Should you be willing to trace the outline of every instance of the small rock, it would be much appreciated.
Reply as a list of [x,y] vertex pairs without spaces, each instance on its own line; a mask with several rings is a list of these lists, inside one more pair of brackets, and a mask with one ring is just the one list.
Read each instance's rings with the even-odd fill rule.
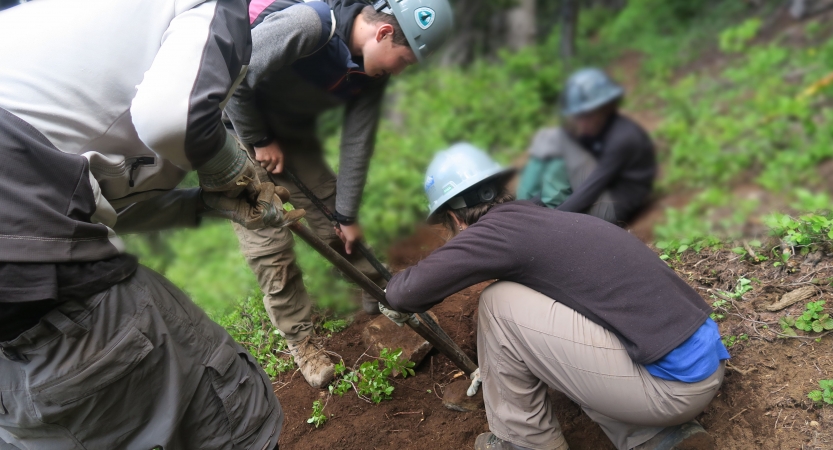
[[[432,350],[433,346],[422,337],[407,326],[400,327],[393,322],[384,315],[380,315],[370,322],[365,328],[362,334],[364,345],[371,348],[377,356],[384,347],[393,350],[398,348],[402,348],[402,356],[415,363],[415,365],[419,365],[426,355]],[[429,313],[436,321],[436,316],[429,312]]]
[[465,380],[459,380],[448,385],[444,388],[443,405],[448,409],[456,411],[465,412],[476,411],[485,409],[484,401],[481,387],[475,396],[469,397],[466,393],[472,381],[463,379]]
[[820,424],[816,421],[811,421],[809,424],[810,426],[814,428],[818,428]]

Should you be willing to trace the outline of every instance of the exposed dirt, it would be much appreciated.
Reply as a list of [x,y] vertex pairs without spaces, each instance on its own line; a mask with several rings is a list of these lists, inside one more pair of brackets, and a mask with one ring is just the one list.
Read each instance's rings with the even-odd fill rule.
[[[781,449],[819,450],[833,448],[833,407],[817,408],[805,395],[817,387],[818,380],[833,378],[833,336],[828,336],[817,342],[813,339],[778,339],[778,320],[786,314],[799,315],[806,304],[802,301],[780,312],[767,312],[763,307],[777,300],[785,293],[803,286],[816,286],[817,298],[830,298],[833,291],[829,284],[833,277],[833,255],[815,255],[822,258],[810,265],[815,257],[799,257],[785,268],[773,268],[770,262],[755,264],[728,250],[683,255],[681,260],[672,262],[674,269],[710,303],[733,290],[740,276],[755,280],[752,291],[735,300],[720,325],[723,336],[748,336],[748,340],[739,339],[730,349],[732,357],[723,388],[698,420],[717,440],[719,450]],[[444,409],[441,400],[443,387],[463,375],[445,357],[433,351],[417,369],[416,376],[397,380],[393,400],[376,405],[366,403],[351,392],[342,398],[329,396],[326,391],[310,388],[297,373],[285,374],[275,382],[276,392],[286,412],[286,420],[281,439],[281,449],[470,449],[477,434],[488,430],[484,411],[461,413]],[[476,358],[476,310],[478,297],[485,283],[456,294],[433,309],[441,325],[471,358]],[[614,449],[603,432],[571,401],[561,394],[551,390],[555,410],[572,450]],[[401,268],[415,263],[443,243],[441,229],[422,229],[416,236],[395,246],[390,256],[394,267]],[[355,321],[348,329],[329,338],[326,347],[342,356],[348,365],[367,359],[360,333],[370,318],[360,312]],[[331,419],[319,430],[306,423],[313,401],[320,398],[327,403],[325,411]]]

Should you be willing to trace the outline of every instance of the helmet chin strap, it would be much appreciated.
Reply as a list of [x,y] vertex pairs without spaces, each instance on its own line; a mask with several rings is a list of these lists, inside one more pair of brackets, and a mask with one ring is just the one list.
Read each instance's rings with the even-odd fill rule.
[[453,209],[458,209],[466,207],[471,207],[476,205],[493,201],[496,198],[497,190],[494,183],[486,183],[478,187],[469,189],[468,189],[461,194],[449,200],[447,204]]

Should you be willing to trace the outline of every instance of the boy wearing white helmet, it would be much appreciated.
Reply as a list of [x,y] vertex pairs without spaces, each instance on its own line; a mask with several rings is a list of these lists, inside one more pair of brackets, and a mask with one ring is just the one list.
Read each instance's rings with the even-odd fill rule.
[[598,68],[586,68],[576,72],[568,79],[563,95],[562,114],[566,120],[565,128],[544,128],[535,136],[529,150],[529,159],[518,188],[518,199],[536,199],[545,206],[563,211],[586,213],[620,225],[628,221],[646,204],[656,173],[656,163],[653,144],[649,136],[639,125],[617,111],[625,91]]
[[[383,287],[386,282],[367,260],[353,251],[353,245],[363,236],[358,221],[358,210],[373,148],[384,92],[389,78],[432,54],[452,32],[452,10],[448,0],[425,0],[377,1],[372,5],[360,0],[301,1],[297,0],[252,0],[248,16],[252,26],[253,52],[247,75],[228,104],[226,111],[240,140],[263,169],[259,176],[266,182],[269,173],[284,187],[290,191],[293,205],[306,210],[308,222],[320,237],[342,252],[359,269]],[[333,378],[333,365],[313,331],[310,300],[295,260],[292,235],[287,230],[267,229],[254,231],[235,227],[243,252],[256,275],[264,295],[264,304],[274,326],[286,337],[291,351],[306,380],[314,387],[324,387]],[[321,144],[316,135],[316,121],[322,112],[345,105],[338,179],[325,161]],[[341,229],[336,229],[283,172],[288,169],[335,213]],[[368,298],[364,303],[368,313],[378,313],[377,303]]]
[[485,281],[498,280],[481,293],[478,311],[478,368],[468,395],[474,395],[482,382],[487,417],[491,431],[477,437],[475,450],[568,450],[568,445],[562,433],[547,392],[548,386],[569,396],[599,425],[619,450],[714,449],[714,441],[694,419],[706,408],[722,383],[727,352],[705,301],[643,243],[618,227],[591,216],[543,208],[529,201],[516,201],[506,187],[506,172],[483,152],[463,143],[438,154],[428,168],[425,186],[430,208],[429,221],[445,223],[455,237],[416,265],[397,273],[387,285],[386,296],[393,310],[382,308],[382,312],[398,324],[408,320],[410,313],[423,312],[458,291]]

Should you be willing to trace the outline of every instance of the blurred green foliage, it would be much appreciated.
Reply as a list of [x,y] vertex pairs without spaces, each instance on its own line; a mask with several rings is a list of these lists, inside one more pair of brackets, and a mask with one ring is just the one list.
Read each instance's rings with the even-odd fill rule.
[[797,211],[829,210],[832,206],[828,195],[816,192],[824,186],[817,169],[820,163],[833,157],[833,110],[830,105],[833,64],[833,39],[822,40],[808,47],[796,47],[777,41],[749,44],[761,24],[755,19],[750,19],[720,34],[720,47],[734,58],[717,73],[691,73],[674,82],[663,84],[655,91],[662,107],[663,119],[655,135],[668,149],[660,155],[665,175],[658,184],[661,191],[672,192],[704,190],[688,206],[667,211],[667,221],[656,228],[656,237],[674,247],[674,241],[705,239],[719,236],[724,239],[738,237],[742,227],[758,210],[753,200],[745,199],[743,191],[761,190],[769,196],[785,200]]

